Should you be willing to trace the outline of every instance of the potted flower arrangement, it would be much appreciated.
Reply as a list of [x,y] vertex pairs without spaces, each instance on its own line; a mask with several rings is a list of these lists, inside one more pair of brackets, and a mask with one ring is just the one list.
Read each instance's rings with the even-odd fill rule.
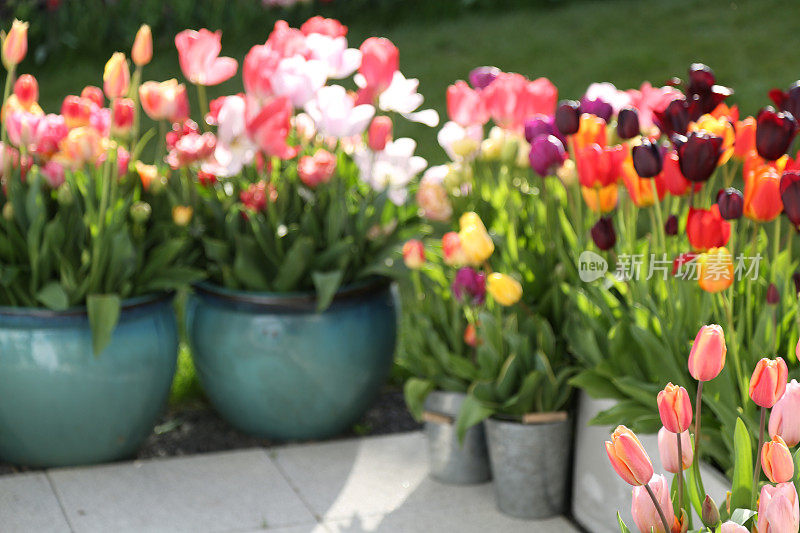
[[[434,124],[439,120],[434,110],[417,110],[422,102],[415,79],[407,79],[399,70],[399,51],[388,39],[368,38],[359,49],[347,48],[346,27],[334,20],[314,17],[297,29],[279,20],[265,44],[253,46],[243,62],[244,93],[217,98],[205,109],[206,87],[230,79],[238,69],[235,59],[220,56],[221,34],[206,30],[181,32],[175,39],[183,74],[197,88],[206,124],[178,123],[168,135],[168,163],[192,182],[182,198],[195,212],[191,224],[210,280],[198,285],[189,309],[189,336],[199,377],[214,407],[236,427],[251,434],[283,440],[321,438],[339,433],[362,416],[392,365],[396,332],[395,307],[387,275],[391,273],[391,251],[401,243],[415,212],[406,202],[409,182],[426,167],[426,160],[414,155],[415,142],[408,138],[392,139],[392,116]],[[356,94],[329,80],[344,80],[355,73]]]
[[203,273],[190,267],[193,255],[187,230],[173,220],[171,201],[165,193],[146,188],[131,167],[145,168],[138,158],[143,143],[134,132],[137,81],[152,55],[152,44],[146,26],[140,31],[131,54],[137,70],[132,84],[127,61],[122,53],[114,54],[105,67],[102,89],[89,85],[80,96],[67,96],[60,114],[44,114],[39,105],[37,80],[28,74],[15,76],[27,50],[26,24],[16,21],[2,40],[2,59],[7,72],[2,112],[2,142],[0,146],[0,206],[0,353],[0,457],[9,462],[39,467],[93,463],[131,455],[152,429],[169,392],[177,358],[177,328],[172,306],[172,291],[180,285],[200,278]]

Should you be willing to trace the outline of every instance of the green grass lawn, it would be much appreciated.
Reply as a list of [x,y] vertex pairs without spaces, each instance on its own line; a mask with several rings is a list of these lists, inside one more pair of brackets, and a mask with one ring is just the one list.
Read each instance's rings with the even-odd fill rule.
[[[445,116],[445,88],[456,79],[465,78],[472,67],[487,64],[535,77],[547,76],[558,86],[562,97],[578,98],[592,81],[611,81],[621,88],[637,87],[646,79],[658,84],[672,76],[684,76],[690,62],[705,62],[716,71],[719,82],[737,90],[732,100],[747,114],[768,103],[766,92],[773,87],[785,87],[800,77],[800,58],[795,51],[798,7],[794,0],[720,1],[673,0],[668,2],[646,2],[631,0],[566,1],[546,7],[494,12],[474,12],[452,20],[429,20],[384,27],[362,23],[351,24],[350,43],[356,46],[368,35],[383,35],[394,41],[401,51],[401,69],[408,77],[417,77],[428,104]],[[42,105],[46,110],[57,111],[65,94],[78,93],[85,84],[100,85],[104,58],[82,57],[33,69],[26,63],[21,70],[33,72],[39,79]],[[154,62],[145,69],[145,79],[181,78],[173,43],[158,42]],[[395,134],[412,136],[418,140],[420,153],[434,163],[442,162],[445,156],[436,141],[436,130],[416,125],[399,125]],[[251,45],[264,42],[271,28],[258,35],[237,35],[223,30],[223,53],[241,60]],[[198,390],[187,351],[183,349],[174,400],[196,397]],[[209,92],[213,96],[242,90],[239,76]],[[194,110],[196,93],[192,92]]]

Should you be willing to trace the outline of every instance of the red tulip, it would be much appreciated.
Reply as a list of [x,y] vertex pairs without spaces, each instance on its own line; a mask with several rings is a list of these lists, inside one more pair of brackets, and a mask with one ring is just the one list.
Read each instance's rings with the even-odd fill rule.
[[714,204],[709,210],[693,208],[690,208],[687,220],[686,229],[688,238],[690,243],[695,250],[702,252],[712,248],[724,246],[728,243],[730,237],[731,229],[730,223],[722,218],[720,212],[718,204]]
[[763,358],[758,362],[750,380],[749,389],[749,393],[752,400],[758,405],[762,407],[769,408],[773,407],[783,395],[787,387],[788,369],[784,360],[780,357],[772,360]]
[[175,38],[175,43],[179,56],[179,62],[184,75],[188,80],[197,85],[211,86],[220,84],[234,76],[238,67],[237,61],[229,57],[220,57],[222,31],[212,32],[206,29],[196,30],[185,30],[177,34]]
[[578,175],[581,185],[591,188],[598,187],[604,187],[616,182],[622,175],[622,166],[627,154],[624,146],[618,145],[601,147],[597,144],[591,144],[585,147],[577,149],[575,156]]
[[692,183],[684,177],[680,170],[677,152],[673,150],[668,152],[664,155],[663,162],[663,168],[661,174],[664,185],[669,193],[675,196],[681,196],[689,192],[690,186],[693,186],[696,192],[702,189],[702,183]]
[[756,121],[754,117],[748,117],[743,120],[736,122],[735,127],[734,157],[743,160],[747,157],[749,153],[756,150],[755,138],[756,136]]
[[315,189],[318,185],[326,183],[330,180],[336,169],[336,156],[324,149],[320,149],[312,156],[303,156],[298,162],[298,174],[302,182],[307,186]]
[[425,262],[425,253],[424,244],[419,239],[412,239],[403,244],[402,250],[402,254],[405,265],[410,269],[417,270],[423,266]]
[[81,98],[86,99],[92,102],[98,106],[102,108],[105,104],[105,100],[103,92],[100,88],[95,86],[87,85],[82,90],[80,96]]
[[784,211],[790,221],[796,228],[800,228],[800,171],[787,171],[783,173],[780,182],[780,194]]
[[[291,159],[297,154],[297,148],[288,145],[287,141],[291,128],[291,117],[293,109],[290,100],[286,97],[273,98],[269,103],[252,113],[247,111],[247,115],[253,117],[247,120],[247,130],[252,138],[267,155],[280,157],[282,159]],[[247,106],[256,106],[253,102],[248,101]]]
[[111,130],[114,135],[123,137],[129,134],[133,126],[135,110],[134,101],[128,98],[118,98],[113,101],[112,114]]
[[390,117],[383,115],[379,115],[373,119],[368,130],[368,145],[371,151],[382,151],[385,147],[388,141],[392,140],[392,131],[393,125]]
[[347,36],[348,28],[335,19],[327,18],[320,16],[315,16],[310,18],[301,25],[300,30],[304,35],[309,35],[313,33],[319,34],[334,38]]

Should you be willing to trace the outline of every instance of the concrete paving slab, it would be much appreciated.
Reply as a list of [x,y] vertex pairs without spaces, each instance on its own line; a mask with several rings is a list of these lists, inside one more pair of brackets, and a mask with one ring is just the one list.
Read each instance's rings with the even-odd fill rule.
[[58,501],[45,474],[41,473],[28,473],[0,477],[0,532],[27,533],[69,533],[71,530]]

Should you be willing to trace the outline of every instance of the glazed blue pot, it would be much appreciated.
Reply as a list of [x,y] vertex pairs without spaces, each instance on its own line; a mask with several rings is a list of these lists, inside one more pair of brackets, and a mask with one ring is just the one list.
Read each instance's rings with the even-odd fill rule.
[[340,433],[359,420],[380,390],[392,365],[396,338],[396,310],[390,282],[380,279],[346,287],[338,293],[330,307],[322,313],[315,312],[315,296],[310,293],[275,294],[234,291],[203,283],[198,285],[188,305],[189,335],[193,356],[200,380],[212,404],[224,418],[241,431],[255,436],[279,440],[323,439]]
[[178,336],[171,295],[159,295],[126,300],[123,304],[118,325],[107,348],[97,356],[93,354],[91,333],[85,308],[56,312],[39,309],[0,307],[0,459],[15,464],[37,467],[80,465],[110,461],[131,456],[150,433],[166,401],[176,368]]

